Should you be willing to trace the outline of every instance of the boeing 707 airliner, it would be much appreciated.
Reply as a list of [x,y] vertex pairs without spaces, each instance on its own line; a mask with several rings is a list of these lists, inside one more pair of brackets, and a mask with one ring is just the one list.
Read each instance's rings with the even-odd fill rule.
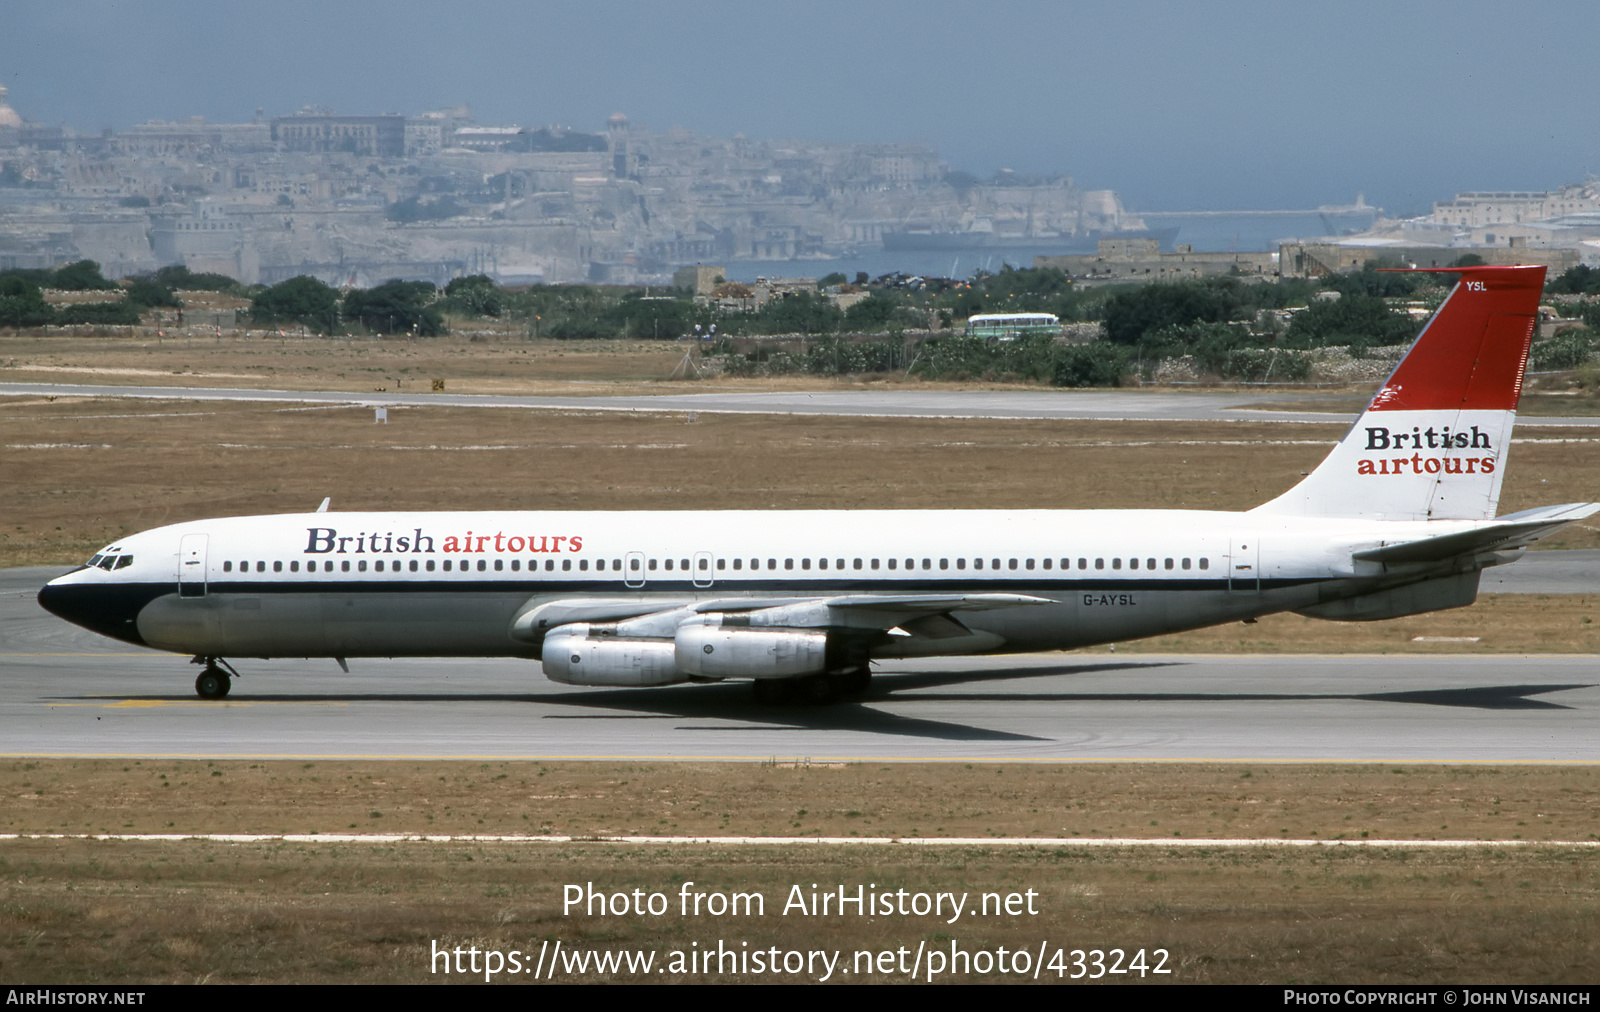
[[588,686],[644,686],[747,678],[761,699],[825,701],[864,690],[876,659],[1071,649],[1289,612],[1345,622],[1384,619],[1473,603],[1482,569],[1514,560],[1533,541],[1599,510],[1600,503],[1568,504],[1495,517],[1545,267],[1461,267],[1446,299],[1341,443],[1296,487],[1246,513],[1182,510],[1062,510],[316,513],[203,520],[167,526],[122,539],[40,590],[39,602],[54,614],[110,637],[194,657],[202,698],[227,696],[233,658],[405,656],[526,657],[557,682]]

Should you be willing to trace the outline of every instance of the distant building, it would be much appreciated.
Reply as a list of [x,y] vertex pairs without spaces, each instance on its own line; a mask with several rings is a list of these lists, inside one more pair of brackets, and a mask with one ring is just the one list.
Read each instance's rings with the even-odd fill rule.
[[1458,193],[1453,200],[1435,203],[1431,219],[1436,222],[1471,229],[1492,225],[1530,222],[1559,216],[1600,211],[1600,183],[1592,179],[1584,184],[1571,184],[1554,191],[1479,191]]
[[673,285],[678,288],[688,289],[696,297],[711,295],[715,287],[725,281],[727,272],[725,266],[715,266],[698,265],[679,268],[673,274]]
[[1546,265],[1553,277],[1578,264],[1581,254],[1575,249],[1530,248],[1524,245],[1474,248],[1410,245],[1393,242],[1375,243],[1286,243],[1280,246],[1278,258],[1282,276],[1308,278],[1359,271],[1366,263],[1376,261],[1423,268],[1448,266],[1461,256],[1471,253],[1490,265]]
[[397,115],[361,116],[347,116],[301,113],[293,116],[274,118],[271,123],[272,139],[286,150],[319,153],[346,152],[362,155],[386,157],[403,157],[405,153],[406,117]]
[[1035,268],[1057,268],[1075,278],[1097,281],[1135,282],[1180,280],[1219,276],[1275,277],[1278,273],[1277,256],[1271,253],[1215,252],[1196,252],[1188,245],[1179,245],[1173,253],[1160,252],[1158,238],[1141,237],[1137,238],[1105,238],[1098,240],[1096,254],[1087,254],[1034,257]]

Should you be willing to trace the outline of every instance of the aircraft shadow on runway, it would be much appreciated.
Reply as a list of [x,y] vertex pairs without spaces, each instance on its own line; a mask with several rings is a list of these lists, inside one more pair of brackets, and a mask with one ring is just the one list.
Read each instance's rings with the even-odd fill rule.
[[[1369,693],[1337,693],[928,691],[968,684],[1050,676],[1067,676],[1179,666],[1182,661],[1127,661],[978,670],[896,673],[877,677],[863,699],[824,706],[758,704],[751,699],[748,684],[742,682],[646,689],[588,689],[550,694],[498,693],[321,693],[272,694],[255,698],[238,692],[228,702],[312,703],[415,702],[434,704],[527,703],[569,707],[576,712],[544,714],[544,719],[589,720],[713,720],[719,723],[679,725],[678,730],[733,732],[851,731],[950,741],[1044,741],[1050,739],[956,722],[907,716],[874,708],[873,702],[1044,703],[1154,702],[1272,702],[1351,701],[1418,704],[1493,710],[1570,710],[1576,707],[1530,697],[1549,693],[1594,687],[1590,682],[1461,687]],[[191,696],[118,697],[132,701],[195,703]]]

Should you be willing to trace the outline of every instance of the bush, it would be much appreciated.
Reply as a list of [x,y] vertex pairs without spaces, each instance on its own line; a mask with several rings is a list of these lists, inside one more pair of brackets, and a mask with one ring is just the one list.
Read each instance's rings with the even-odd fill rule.
[[1314,302],[1304,313],[1296,314],[1283,338],[1284,347],[1307,348],[1348,345],[1353,355],[1359,355],[1366,347],[1402,344],[1414,340],[1419,328],[1409,317],[1392,311],[1380,297],[1361,294],[1347,294],[1338,300]]
[[115,282],[106,279],[102,276],[99,263],[91,260],[82,260],[57,269],[51,276],[50,286],[62,290],[110,290],[118,287]]
[[140,307],[124,299],[116,302],[79,304],[66,306],[56,311],[54,323],[63,325],[80,324],[107,325],[136,325],[141,322]]
[[258,293],[252,300],[251,316],[255,322],[270,325],[288,323],[299,323],[321,333],[329,333],[338,320],[339,295],[333,288],[309,276],[301,275],[272,286]]
[[1097,342],[1092,344],[1060,347],[1051,374],[1051,384],[1059,387],[1096,387],[1119,386],[1128,366],[1128,355],[1125,350],[1104,342]]
[[38,284],[19,274],[7,273],[0,276],[0,326],[15,327],[25,327],[40,326],[51,322],[54,313],[43,297]]
[[1574,328],[1562,332],[1547,340],[1535,342],[1530,350],[1530,361],[1534,368],[1541,371],[1562,371],[1575,369],[1587,362],[1594,349],[1592,332],[1583,328]]

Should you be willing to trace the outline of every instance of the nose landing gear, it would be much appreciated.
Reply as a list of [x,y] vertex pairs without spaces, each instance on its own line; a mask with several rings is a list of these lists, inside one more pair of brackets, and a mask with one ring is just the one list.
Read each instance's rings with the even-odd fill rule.
[[202,672],[196,677],[195,689],[198,696],[203,699],[213,700],[225,698],[231,689],[231,676],[238,677],[237,671],[222,658],[214,657],[195,656],[190,663],[204,665]]

